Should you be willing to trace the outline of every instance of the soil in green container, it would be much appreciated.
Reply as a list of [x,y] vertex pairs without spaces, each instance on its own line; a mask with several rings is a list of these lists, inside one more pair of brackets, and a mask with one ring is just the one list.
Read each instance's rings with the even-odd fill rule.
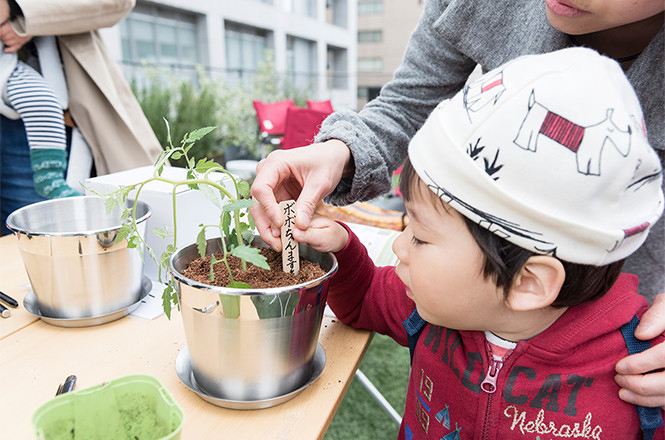
[[[101,439],[153,440],[167,436],[175,430],[178,426],[169,426],[168,422],[159,417],[154,406],[154,399],[140,393],[127,392],[116,395],[117,405],[119,409],[120,425],[117,432],[97,432],[95,438]],[[45,440],[80,440],[76,435],[76,422],[72,419],[63,419],[44,427]],[[91,440],[88,432],[85,440]]]
[[117,397],[120,413],[122,425],[129,440],[152,440],[161,438],[168,435],[171,431],[171,427],[157,415],[153,399],[149,398],[148,396],[136,393],[122,393]]

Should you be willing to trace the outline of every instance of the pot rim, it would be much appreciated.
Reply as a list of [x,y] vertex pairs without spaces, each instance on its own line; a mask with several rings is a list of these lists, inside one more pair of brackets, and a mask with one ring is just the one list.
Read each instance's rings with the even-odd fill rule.
[[[50,204],[59,203],[67,199],[78,199],[82,198],[103,200],[103,197],[93,196],[77,196],[64,199],[52,199],[39,202],[24,206],[9,214],[6,220],[6,227],[17,235],[22,234],[33,237],[39,236],[50,237],[72,237],[94,235],[115,231],[122,227],[123,221],[117,224],[109,227],[73,232],[51,232],[29,231],[25,228],[18,226],[13,223],[13,219],[22,212],[32,207]],[[147,220],[152,214],[152,209],[146,202],[139,200],[136,206],[145,206],[146,213],[137,219],[135,223],[139,224]],[[134,204],[134,200],[128,199],[126,203]]]
[[[215,293],[235,296],[264,295],[273,295],[280,294],[302,289],[315,287],[327,280],[338,270],[338,263],[334,254],[330,252],[325,252],[313,251],[323,255],[327,255],[332,261],[332,267],[322,276],[304,283],[296,284],[287,286],[268,288],[251,288],[247,289],[216,286],[196,281],[185,276],[176,270],[173,263],[176,256],[192,246],[196,246],[196,242],[178,249],[170,256],[168,266],[169,272],[175,280],[192,287]],[[309,245],[300,242],[300,245],[304,245],[311,249]],[[260,240],[265,246],[258,247],[268,247]]]

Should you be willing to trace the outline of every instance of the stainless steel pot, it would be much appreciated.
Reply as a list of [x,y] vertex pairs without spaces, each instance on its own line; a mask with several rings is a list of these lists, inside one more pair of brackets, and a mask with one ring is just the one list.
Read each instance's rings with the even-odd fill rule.
[[[238,401],[266,400],[289,393],[300,387],[310,378],[330,279],[337,269],[337,262],[333,254],[317,252],[308,246],[300,244],[300,257],[319,264],[327,273],[320,278],[301,285],[266,289],[233,289],[202,284],[184,277],[181,273],[189,263],[199,257],[196,245],[192,244],[175,252],[170,261],[170,270],[176,282],[187,344],[191,360],[191,369],[198,386],[209,395],[219,398]],[[207,254],[221,252],[221,241],[217,238],[208,240]],[[253,244],[265,246],[264,242],[257,236]]]
[[[21,255],[41,312],[46,316],[54,318],[83,318],[108,314],[129,306],[138,301],[141,291],[143,264],[140,253],[144,249],[128,248],[126,239],[114,244],[115,239],[121,224],[121,209],[116,208],[107,216],[103,197],[82,196],[49,200],[26,206],[11,213],[7,219],[7,227],[16,234]],[[152,212],[146,203],[137,202],[137,220],[140,234],[144,236],[146,222]]]

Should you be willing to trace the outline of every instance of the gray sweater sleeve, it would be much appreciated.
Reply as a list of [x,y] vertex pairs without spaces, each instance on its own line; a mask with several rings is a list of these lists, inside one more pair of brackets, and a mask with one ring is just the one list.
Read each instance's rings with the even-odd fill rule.
[[434,29],[435,23],[447,8],[447,2],[436,0],[427,2],[422,16],[410,39],[402,64],[396,71],[393,80],[382,89],[379,97],[372,101],[359,112],[349,111],[336,112],[325,120],[315,141],[319,142],[331,139],[340,139],[348,145],[353,156],[356,170],[352,181],[343,181],[325,201],[335,205],[344,205],[358,201],[368,200],[388,192],[391,188],[391,173],[400,166],[406,156],[409,141],[424,122],[429,114],[439,102],[459,91],[474,68],[476,63],[446,43]]

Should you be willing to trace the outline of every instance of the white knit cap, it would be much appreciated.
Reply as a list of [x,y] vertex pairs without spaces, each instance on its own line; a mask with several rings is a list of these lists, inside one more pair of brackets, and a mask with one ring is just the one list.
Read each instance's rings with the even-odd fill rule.
[[642,112],[637,97],[619,65],[615,61],[589,49],[572,48],[546,54],[520,57],[470,83],[454,97],[439,104],[409,145],[409,157],[418,175],[435,193],[463,215],[516,245],[541,254],[550,254],[569,262],[596,265],[604,265],[627,257],[643,243],[650,228],[663,213],[662,172],[659,158],[647,141]]

